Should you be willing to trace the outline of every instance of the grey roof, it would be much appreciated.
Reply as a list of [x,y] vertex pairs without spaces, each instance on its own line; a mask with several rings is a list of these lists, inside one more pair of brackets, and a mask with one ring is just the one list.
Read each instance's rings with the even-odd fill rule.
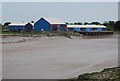
[[[8,25],[11,26],[24,26],[30,22],[23,22],[25,23],[19,22],[15,22]],[[29,23],[33,25],[35,24],[33,23]]]
[[67,25],[68,28],[106,28],[106,26],[102,25]]
[[58,18],[48,18],[42,17],[51,24],[66,24],[64,21]]

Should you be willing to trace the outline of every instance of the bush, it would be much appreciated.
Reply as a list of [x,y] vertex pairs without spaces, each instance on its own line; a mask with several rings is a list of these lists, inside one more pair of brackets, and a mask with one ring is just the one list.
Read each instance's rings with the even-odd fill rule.
[[84,73],[86,74],[79,75],[78,79],[81,80],[89,80],[90,78],[90,74],[88,73]]

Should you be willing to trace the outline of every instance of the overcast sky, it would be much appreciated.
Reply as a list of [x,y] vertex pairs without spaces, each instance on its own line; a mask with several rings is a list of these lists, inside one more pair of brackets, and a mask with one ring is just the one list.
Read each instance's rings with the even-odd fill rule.
[[116,2],[120,1],[120,0],[0,0],[3,2]]
[[[95,21],[102,22],[112,20],[118,20],[118,2],[3,2],[2,5],[2,22],[8,22],[6,21],[17,22],[23,22],[21,21],[28,22],[34,20],[34,21],[42,17],[46,17],[61,18],[65,21],[68,22],[90,22]],[[8,0],[3,0],[6,1]]]

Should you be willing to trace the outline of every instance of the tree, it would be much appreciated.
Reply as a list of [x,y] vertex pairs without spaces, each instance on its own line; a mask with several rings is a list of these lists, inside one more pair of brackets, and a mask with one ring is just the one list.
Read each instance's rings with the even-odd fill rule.
[[4,26],[7,26],[12,23],[10,22],[6,22],[5,21]]
[[5,22],[2,28],[5,29],[3,28],[7,28],[8,25],[12,23],[10,22]]
[[64,23],[68,24],[70,23],[66,22]]
[[108,26],[109,24],[106,20],[103,24],[104,26]]
[[67,23],[70,25],[74,25],[74,23]]
[[81,25],[82,25],[82,22],[79,22],[76,24]]
[[88,25],[90,23],[86,22],[85,21],[84,25]]
[[113,21],[107,21],[102,24],[107,27],[108,30],[113,30],[114,28],[115,22]]
[[100,23],[98,22],[93,22],[90,24],[100,25]]
[[34,23],[34,21],[31,21],[31,23]]
[[113,21],[109,21],[109,25],[114,26],[115,22]]
[[75,25],[77,25],[76,21],[74,24]]
[[116,24],[115,22],[114,27],[116,30],[120,30],[120,21],[116,21]]

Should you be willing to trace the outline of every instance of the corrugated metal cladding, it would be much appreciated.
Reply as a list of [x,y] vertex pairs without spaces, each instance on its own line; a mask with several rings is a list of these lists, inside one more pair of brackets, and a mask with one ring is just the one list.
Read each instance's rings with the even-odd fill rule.
[[23,25],[19,24],[10,24],[8,27],[8,29],[13,29],[18,30],[16,29],[25,30],[32,30],[33,29],[33,25],[30,23],[26,23],[28,24],[21,24]]
[[50,23],[48,22],[43,18],[39,19],[34,25],[34,30],[37,31],[41,31],[43,29],[45,31],[50,31]]
[[97,30],[98,31],[103,31],[107,29],[105,28],[74,28],[70,27],[72,28],[68,28],[68,31],[75,31],[80,32],[81,31],[85,31],[89,32]]
[[67,25],[68,30],[71,31],[79,31],[77,32],[81,31],[85,31],[89,32],[94,31],[102,31],[106,30],[106,26],[100,25]]
[[15,25],[11,25],[7,27],[10,29],[24,29],[25,27],[26,26],[21,26]]
[[97,30],[98,31],[104,31],[106,29],[104,28],[68,28],[68,31],[76,31],[80,32],[81,31],[85,31],[89,32]]
[[[57,20],[57,23],[54,21],[54,23],[51,23],[51,22],[44,18],[39,19],[37,22],[34,24],[34,29],[35,29],[35,31],[66,31],[67,30],[67,25],[62,23],[60,24],[58,23],[58,20]],[[55,20],[55,19],[54,20]],[[57,23],[58,23],[58,24]]]
[[29,23],[27,23],[24,28],[26,30],[32,30],[33,29],[33,25]]

